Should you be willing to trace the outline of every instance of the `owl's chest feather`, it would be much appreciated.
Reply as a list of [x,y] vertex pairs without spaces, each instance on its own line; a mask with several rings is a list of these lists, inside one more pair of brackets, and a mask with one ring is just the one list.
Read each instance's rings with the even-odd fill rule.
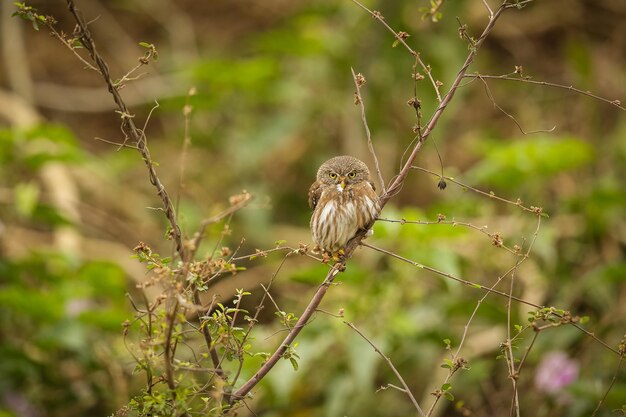
[[322,192],[311,222],[313,235],[315,242],[324,248],[336,250],[342,247],[355,235],[358,230],[363,228],[374,219],[378,211],[378,198],[368,182],[358,187],[342,188],[329,187]]

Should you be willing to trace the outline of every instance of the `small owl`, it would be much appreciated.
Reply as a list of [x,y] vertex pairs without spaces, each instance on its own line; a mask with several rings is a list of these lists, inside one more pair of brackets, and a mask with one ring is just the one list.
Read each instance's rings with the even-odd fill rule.
[[314,209],[310,224],[313,240],[317,247],[323,251],[333,254],[341,251],[352,237],[359,231],[371,223],[376,217],[380,209],[379,200],[367,166],[360,160],[350,156],[337,156],[323,163],[318,170],[316,180],[310,187],[308,196],[310,208]]

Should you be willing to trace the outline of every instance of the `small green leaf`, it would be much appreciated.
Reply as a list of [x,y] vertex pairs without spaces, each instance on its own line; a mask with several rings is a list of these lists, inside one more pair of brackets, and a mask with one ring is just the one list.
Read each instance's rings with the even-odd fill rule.
[[441,390],[443,391],[447,391],[451,389],[452,387],[453,386],[449,383],[445,383],[441,386]]
[[441,366],[442,368],[451,369],[454,367],[454,364],[452,360],[445,357],[444,362]]
[[39,200],[40,190],[38,186],[34,183],[31,182],[27,183],[20,183],[16,185],[14,189],[15,197],[15,206],[18,214],[23,217],[29,217],[32,215]]
[[450,401],[454,401],[454,395],[449,391],[444,391],[443,396],[444,394],[445,398],[449,400]]
[[298,363],[295,358],[291,357],[289,359],[295,371],[298,371],[299,367]]

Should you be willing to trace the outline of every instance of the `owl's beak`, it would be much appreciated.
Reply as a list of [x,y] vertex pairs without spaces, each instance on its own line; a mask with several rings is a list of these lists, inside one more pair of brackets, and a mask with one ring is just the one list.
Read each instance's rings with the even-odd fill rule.
[[345,178],[340,178],[341,181],[340,184],[342,190],[345,189]]

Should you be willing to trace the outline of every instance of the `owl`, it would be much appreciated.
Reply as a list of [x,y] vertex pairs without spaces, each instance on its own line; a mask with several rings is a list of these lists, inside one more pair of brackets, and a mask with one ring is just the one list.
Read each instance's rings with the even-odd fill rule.
[[334,254],[343,254],[343,249],[350,239],[360,230],[369,225],[377,216],[380,209],[379,198],[375,191],[374,185],[370,178],[370,173],[366,164],[356,158],[349,156],[337,156],[323,163],[318,170],[316,180],[310,187],[308,197],[309,204],[313,211],[310,223],[313,241],[323,252]]

